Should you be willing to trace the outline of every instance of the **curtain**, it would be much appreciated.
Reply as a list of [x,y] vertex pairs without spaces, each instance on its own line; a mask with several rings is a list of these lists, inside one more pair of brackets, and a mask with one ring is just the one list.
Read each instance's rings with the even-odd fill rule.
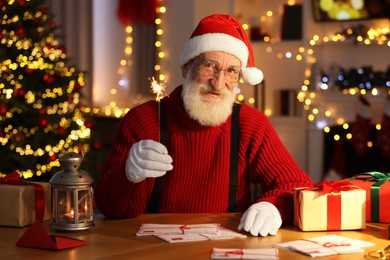
[[58,36],[58,40],[65,46],[67,55],[71,63],[78,69],[85,72],[86,87],[82,90],[83,96],[82,103],[91,106],[92,102],[92,48],[93,44],[92,39],[92,28],[93,24],[92,5],[92,0],[45,0],[53,17],[54,22],[57,24],[57,28],[55,32]]

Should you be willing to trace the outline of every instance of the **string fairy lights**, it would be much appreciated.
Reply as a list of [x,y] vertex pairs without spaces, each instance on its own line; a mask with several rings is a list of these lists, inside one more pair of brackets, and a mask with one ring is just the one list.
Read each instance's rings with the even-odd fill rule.
[[[129,76],[130,67],[133,66],[133,61],[132,57],[133,51],[132,45],[134,40],[132,34],[134,27],[128,24],[125,28],[126,32],[124,52],[124,58],[119,63],[119,67],[117,72],[119,80],[118,81],[118,86],[112,88],[110,91],[112,101],[107,105],[101,108],[93,108],[93,114],[101,114],[105,116],[109,116],[119,118],[123,117],[132,107],[142,103],[149,98],[142,95],[143,94],[136,93],[132,100],[131,104],[127,107],[120,107],[115,101],[115,97],[119,92],[118,88],[129,88],[130,81]],[[162,82],[166,81],[166,76],[164,73],[160,73],[161,69],[161,62],[165,57],[165,53],[161,39],[164,32],[162,28],[163,22],[163,16],[166,12],[166,6],[164,5],[162,0],[158,0],[155,11],[157,16],[154,22],[156,27],[155,33],[156,39],[154,43],[154,46],[156,54],[156,61],[153,69],[156,73],[157,77],[155,81]]]
[[[306,77],[297,96],[298,101],[304,104],[304,108],[307,112],[307,119],[311,122],[315,124],[317,128],[322,129],[327,134],[332,134],[335,141],[341,140],[344,138],[350,140],[352,136],[350,127],[346,119],[342,117],[337,109],[328,107],[318,107],[317,96],[329,90],[328,82],[329,78],[325,76],[321,79],[319,83],[313,82],[311,78],[313,72],[310,69],[316,62],[314,51],[308,56],[308,61],[309,69],[307,69],[305,76]],[[344,42],[358,44],[371,45],[375,44],[381,46],[390,47],[389,30],[389,26],[379,28],[371,28],[364,30],[365,34],[357,33],[355,28],[347,28],[341,33],[337,33],[333,35],[321,37],[315,34],[309,42],[312,47],[322,44],[326,44]],[[365,95],[377,96],[390,94],[390,82],[388,78],[383,86],[374,86],[368,83],[344,88],[338,93],[341,95],[346,95],[350,96]],[[343,138],[337,133],[332,133],[330,126],[341,126],[345,131]],[[381,124],[376,124],[376,129],[380,130]],[[362,69],[358,69],[357,74],[361,73]],[[318,87],[318,90],[313,90],[313,86]],[[366,143],[370,148],[370,142]],[[361,32],[361,27],[358,26]]]

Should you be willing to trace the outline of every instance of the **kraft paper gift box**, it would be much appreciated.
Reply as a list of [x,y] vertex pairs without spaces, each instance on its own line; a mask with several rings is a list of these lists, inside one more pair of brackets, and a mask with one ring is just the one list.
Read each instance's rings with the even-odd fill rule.
[[352,184],[358,186],[366,191],[366,221],[386,223],[390,223],[390,202],[389,204],[390,196],[390,173],[384,173],[374,171],[370,172],[359,174],[349,179]]
[[296,188],[294,192],[294,224],[303,231],[345,230],[351,230],[364,229],[366,224],[365,212],[366,200],[366,191],[354,185],[347,181],[330,181],[328,182],[322,182],[317,184],[313,187],[306,187]]
[[[51,217],[51,184],[44,182],[32,182],[22,181],[20,185],[14,184],[15,180],[12,184],[0,183],[0,226],[21,227],[31,225],[36,219],[36,214],[38,213],[42,216],[42,221],[49,220]],[[42,187],[43,197],[38,203],[39,207],[37,213],[36,204],[36,188],[32,185],[38,185]]]

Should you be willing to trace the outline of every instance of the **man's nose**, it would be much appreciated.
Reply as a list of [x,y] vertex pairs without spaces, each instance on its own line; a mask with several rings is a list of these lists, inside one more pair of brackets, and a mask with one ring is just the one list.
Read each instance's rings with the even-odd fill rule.
[[212,86],[214,90],[219,91],[225,88],[226,86],[226,82],[224,72],[223,70],[219,70],[215,73],[214,77],[211,80],[211,86]]

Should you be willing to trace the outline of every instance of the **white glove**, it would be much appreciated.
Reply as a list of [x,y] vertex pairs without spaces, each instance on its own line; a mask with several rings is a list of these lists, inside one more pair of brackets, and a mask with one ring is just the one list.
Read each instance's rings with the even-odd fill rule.
[[259,202],[250,206],[247,210],[242,217],[239,225],[237,230],[244,230],[251,233],[251,235],[256,236],[260,235],[264,237],[268,235],[276,235],[278,231],[282,224],[281,216],[277,208],[272,204],[268,202]]
[[156,178],[165,175],[167,171],[173,170],[172,159],[168,152],[167,148],[162,144],[153,140],[140,140],[142,141],[133,144],[131,148],[129,156],[126,162],[125,172],[127,177],[130,182],[136,183],[140,182],[149,177]]

